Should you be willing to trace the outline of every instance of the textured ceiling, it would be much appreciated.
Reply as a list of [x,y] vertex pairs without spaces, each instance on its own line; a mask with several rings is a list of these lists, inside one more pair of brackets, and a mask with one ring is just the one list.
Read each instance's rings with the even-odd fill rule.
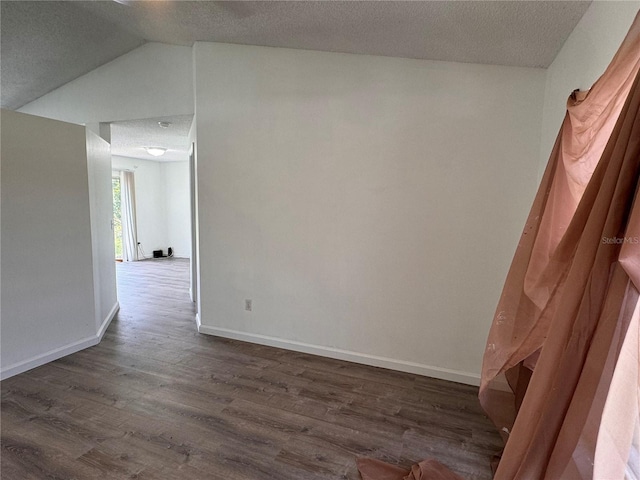
[[[112,155],[158,161],[180,161],[188,159],[189,146],[188,135],[194,115],[182,115],[180,116],[164,117],[111,123],[111,151]],[[168,150],[162,157],[155,157],[148,154],[143,147],[162,147]],[[172,123],[168,128],[161,128],[158,124],[161,120]]]
[[533,67],[547,67],[590,4],[586,1],[242,1],[222,2],[200,1],[77,1],[57,2],[3,1],[1,14],[2,107],[16,108],[147,41],[189,45],[196,41],[208,41],[463,62]]
[[141,36],[130,33],[107,20],[98,20],[94,13],[79,8],[71,2],[40,2],[36,1],[10,2],[2,0],[0,4],[1,12],[0,46],[1,72],[1,104],[3,108],[15,109],[143,44],[144,40]]

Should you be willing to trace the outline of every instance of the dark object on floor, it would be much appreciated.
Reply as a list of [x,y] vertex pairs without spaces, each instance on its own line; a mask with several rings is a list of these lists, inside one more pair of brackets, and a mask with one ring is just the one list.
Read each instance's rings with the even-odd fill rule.
[[161,258],[163,257],[163,253],[162,250],[154,250],[153,253],[153,258]]

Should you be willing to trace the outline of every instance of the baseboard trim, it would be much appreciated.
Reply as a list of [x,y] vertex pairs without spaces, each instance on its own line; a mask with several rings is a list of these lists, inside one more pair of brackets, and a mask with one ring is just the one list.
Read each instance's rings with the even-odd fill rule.
[[104,320],[96,334],[61,347],[52,350],[23,361],[4,367],[0,371],[0,380],[4,380],[16,375],[27,371],[63,357],[98,344],[101,340],[107,328],[119,310],[120,307],[117,301]]
[[103,336],[113,319],[120,309],[120,306],[117,300],[107,316],[102,323],[97,333],[98,343],[101,341]]
[[198,314],[196,320],[198,332],[205,334],[270,346],[352,362],[431,377],[475,386],[480,385],[480,376],[476,374],[412,362],[328,347],[268,336],[243,332],[229,329],[202,325]]

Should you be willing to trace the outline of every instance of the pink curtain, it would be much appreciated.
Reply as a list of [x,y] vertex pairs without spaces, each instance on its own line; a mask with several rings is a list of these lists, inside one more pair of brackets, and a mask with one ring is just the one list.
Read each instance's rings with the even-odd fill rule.
[[406,470],[400,467],[383,462],[378,460],[361,458],[357,460],[357,464],[362,480],[464,480],[460,476],[450,471],[447,467],[433,459],[425,460],[412,466],[410,470]]
[[507,442],[495,479],[565,479],[624,478],[625,469],[639,469],[637,451],[640,422],[638,415],[640,380],[638,373],[638,291],[640,287],[640,197],[637,190],[640,171],[640,91],[637,78],[640,65],[640,21],[638,17],[606,72],[588,92],[574,92],[568,102],[567,113],[517,249],[497,310],[485,350],[479,399]]

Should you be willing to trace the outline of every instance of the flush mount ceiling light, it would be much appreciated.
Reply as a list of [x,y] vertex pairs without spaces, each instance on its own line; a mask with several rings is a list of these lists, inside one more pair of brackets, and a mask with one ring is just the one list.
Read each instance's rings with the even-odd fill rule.
[[167,128],[171,126],[172,124],[171,122],[163,121],[159,121],[158,124],[161,128]]
[[168,150],[166,148],[158,147],[144,147],[148,154],[149,154],[156,157],[161,156]]

